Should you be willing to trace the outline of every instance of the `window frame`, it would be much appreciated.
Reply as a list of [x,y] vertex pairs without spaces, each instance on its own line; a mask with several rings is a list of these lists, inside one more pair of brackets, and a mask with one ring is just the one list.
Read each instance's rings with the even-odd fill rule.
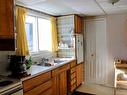
[[[36,12],[34,12],[32,13],[32,12],[30,12],[27,14],[27,16],[35,17],[35,20],[36,22],[35,22],[36,24],[35,24],[36,26],[35,27],[36,29],[35,29],[36,31],[35,32],[36,32],[36,37],[35,38],[33,37],[33,41],[36,38],[37,41],[36,41],[37,42],[36,44],[37,46],[35,51],[33,50],[32,51],[29,50],[29,51],[31,55],[36,55],[36,54],[40,54],[44,52],[50,52],[48,50],[41,50],[39,49],[39,31],[38,31],[38,18],[42,18],[42,19],[50,20],[51,21],[51,16],[48,15],[42,14],[41,13],[36,13]],[[51,40],[52,43],[52,40]],[[53,31],[51,30],[51,31]],[[51,47],[51,48],[53,48]],[[34,34],[34,33],[33,33]],[[51,46],[52,46],[52,45]]]

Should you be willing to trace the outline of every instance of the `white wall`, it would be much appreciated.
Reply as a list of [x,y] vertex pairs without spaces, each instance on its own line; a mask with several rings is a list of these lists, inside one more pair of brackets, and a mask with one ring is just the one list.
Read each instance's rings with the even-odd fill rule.
[[[122,59],[127,60],[127,13],[123,13],[125,14],[109,15],[101,17],[97,16],[99,17],[92,18],[93,19],[106,18],[106,29],[107,49],[108,53],[107,51],[108,58],[107,59],[106,73],[107,71],[106,76],[107,74],[106,79],[107,77],[106,81],[107,79],[106,85],[109,86],[113,86],[114,82],[114,75],[115,77],[114,70],[114,59],[118,58]],[[91,18],[87,18],[88,20],[91,19]],[[86,72],[87,74],[87,71]]]
[[0,76],[2,74],[6,75],[4,74],[8,74],[7,70],[8,68],[9,63],[8,60],[8,55],[10,54],[14,54],[16,52],[10,51],[0,51]]
[[108,50],[108,80],[109,84],[112,84],[114,79],[114,60],[115,58],[119,58],[127,60],[127,12],[126,14],[110,15],[106,16],[107,20],[107,34]]

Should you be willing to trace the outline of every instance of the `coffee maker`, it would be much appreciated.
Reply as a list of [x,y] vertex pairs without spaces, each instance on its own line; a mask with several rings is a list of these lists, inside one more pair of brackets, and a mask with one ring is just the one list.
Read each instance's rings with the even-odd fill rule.
[[25,60],[25,56],[15,55],[10,55],[10,60],[9,69],[11,72],[11,76],[14,77],[20,78],[26,76],[27,74],[25,62],[26,58]]

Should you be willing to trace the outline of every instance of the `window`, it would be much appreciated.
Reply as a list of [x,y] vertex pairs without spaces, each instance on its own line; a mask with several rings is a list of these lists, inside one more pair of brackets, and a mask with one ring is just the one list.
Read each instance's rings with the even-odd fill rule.
[[39,50],[51,50],[52,49],[51,46],[52,48],[51,44],[52,46],[51,41],[51,37],[52,39],[51,34],[51,21],[45,19],[39,18],[38,19],[38,26],[39,40]]
[[31,23],[26,23],[26,28],[28,41],[29,43],[28,42],[29,50],[32,51],[33,49],[33,24]]
[[28,44],[30,52],[37,52],[46,50],[51,51],[52,47],[52,43],[51,28],[51,20],[38,17],[34,16],[27,16],[26,19],[26,31],[28,42]]

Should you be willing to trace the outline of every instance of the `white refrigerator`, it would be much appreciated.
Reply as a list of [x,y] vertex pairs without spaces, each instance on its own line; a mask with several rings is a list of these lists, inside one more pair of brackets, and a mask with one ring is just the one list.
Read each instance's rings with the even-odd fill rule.
[[84,57],[83,44],[83,35],[81,34],[76,34],[76,52],[77,64],[78,64],[84,61]]

